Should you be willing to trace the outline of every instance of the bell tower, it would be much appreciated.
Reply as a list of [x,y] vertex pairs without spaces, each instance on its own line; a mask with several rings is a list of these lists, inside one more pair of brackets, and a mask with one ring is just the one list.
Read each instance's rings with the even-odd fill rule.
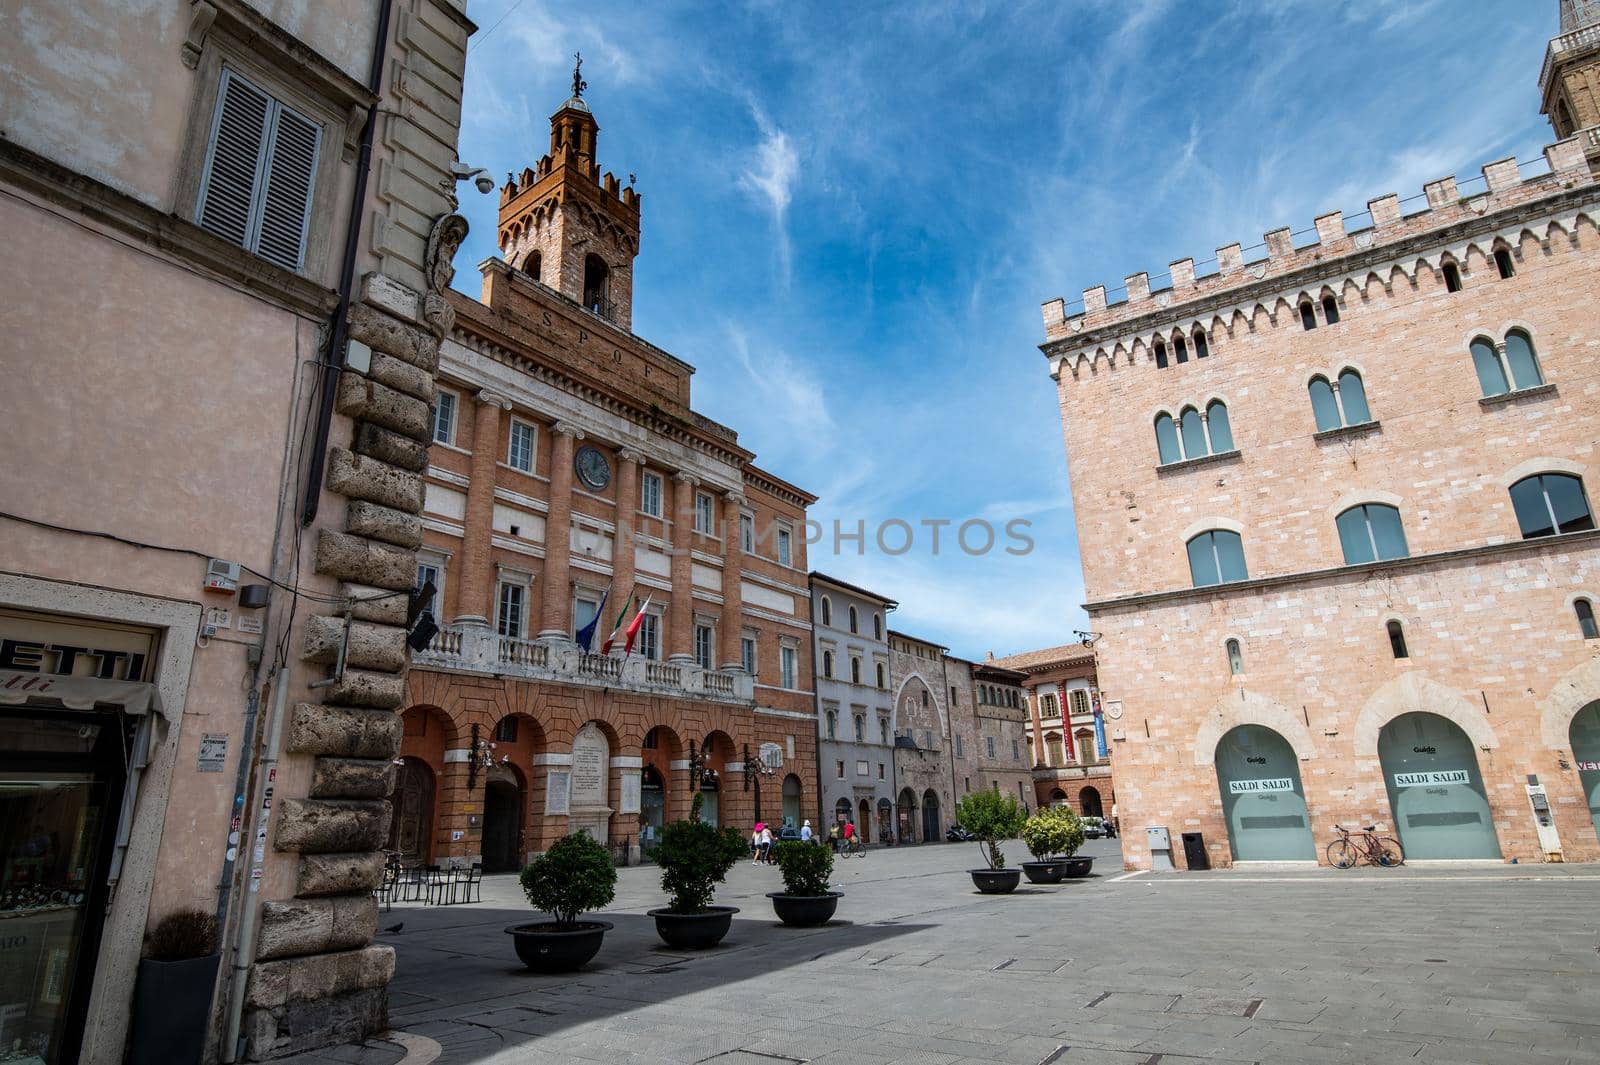
[[551,118],[550,151],[532,168],[510,177],[501,190],[498,235],[503,258],[511,265],[619,327],[631,331],[632,271],[640,240],[640,197],[630,184],[624,188],[613,173],[602,173],[597,160],[598,125],[582,95],[587,86],[581,75],[581,54],[574,69],[572,95]]
[[1579,136],[1592,171],[1600,175],[1600,0],[1560,0],[1560,32],[1549,44],[1540,77],[1542,111],[1548,118],[1558,139]]

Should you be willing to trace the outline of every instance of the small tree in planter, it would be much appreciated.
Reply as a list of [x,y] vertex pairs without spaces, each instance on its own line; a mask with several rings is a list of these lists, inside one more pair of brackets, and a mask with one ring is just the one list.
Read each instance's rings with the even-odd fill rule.
[[831,848],[806,842],[789,841],[777,844],[776,857],[784,883],[785,891],[768,893],[777,915],[784,924],[794,927],[812,927],[823,924],[832,918],[842,893],[829,890],[829,882],[835,858]]
[[689,818],[666,825],[651,857],[662,870],[661,885],[669,897],[669,905],[648,912],[656,921],[659,936],[672,947],[699,948],[714,946],[727,934],[737,907],[711,906],[716,885],[724,880],[736,862],[748,854],[748,846],[741,833],[732,827],[715,827],[699,819],[702,796],[696,791]]
[[220,957],[218,922],[213,914],[195,908],[170,912],[147,934],[144,955],[139,965],[133,1005],[132,1036],[129,1047],[129,1065],[197,1065],[202,1060]]
[[[1091,858],[1077,859],[1072,857],[1082,845],[1085,837],[1083,825],[1075,813],[1065,806],[1042,810],[1028,819],[1021,829],[1021,838],[1036,861],[1022,863],[1023,871],[1032,883],[1057,883],[1066,876],[1080,876],[1087,872]],[[1081,863],[1083,872],[1073,872]]]
[[978,840],[988,868],[968,871],[976,885],[982,893],[1008,893],[1015,889],[1021,878],[1021,869],[1007,869],[1000,841],[1016,837],[1025,822],[1025,815],[1021,805],[1014,797],[991,789],[983,789],[966,795],[957,803],[956,814],[958,822]]
[[573,971],[590,961],[600,949],[604,935],[613,925],[603,921],[578,921],[579,914],[605,906],[614,899],[617,872],[608,848],[581,831],[564,837],[523,869],[519,881],[531,905],[554,916],[554,921],[510,926],[504,930],[513,937],[519,958],[532,970],[549,973]]

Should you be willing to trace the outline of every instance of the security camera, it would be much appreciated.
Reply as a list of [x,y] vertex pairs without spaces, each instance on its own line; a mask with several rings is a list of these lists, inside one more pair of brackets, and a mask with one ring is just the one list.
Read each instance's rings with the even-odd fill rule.
[[452,175],[456,181],[473,179],[475,186],[480,193],[485,194],[491,193],[495,187],[494,180],[484,168],[474,168],[458,161],[452,165]]

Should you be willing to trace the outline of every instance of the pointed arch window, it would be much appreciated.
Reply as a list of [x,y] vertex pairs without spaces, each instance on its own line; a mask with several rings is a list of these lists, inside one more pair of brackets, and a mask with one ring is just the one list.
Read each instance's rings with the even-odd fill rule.
[[534,280],[542,282],[542,252],[535,250],[527,260],[526,271]]
[[1372,421],[1362,378],[1357,370],[1348,367],[1338,375],[1336,386],[1319,374],[1308,383],[1308,391],[1318,432],[1325,432],[1347,426],[1363,425]]
[[584,307],[591,312],[608,319],[613,315],[609,297],[609,267],[599,255],[591,253],[585,258],[584,275]]
[[1179,364],[1187,363],[1188,359],[1188,351],[1185,339],[1181,335],[1173,338],[1173,348],[1175,360]]
[[1175,422],[1171,415],[1163,413],[1157,416],[1155,423],[1155,430],[1158,447],[1159,460],[1162,465],[1182,461],[1183,454]]
[[1180,414],[1180,436],[1186,458],[1200,457],[1209,453],[1204,422],[1198,410],[1192,407],[1187,407]]
[[1205,331],[1197,328],[1193,334],[1193,346],[1196,359],[1203,359],[1208,357],[1209,353],[1209,347],[1207,337]]
[[1248,576],[1240,534],[1227,530],[1208,530],[1189,540],[1186,546],[1194,587],[1202,587],[1247,580]]
[[1462,290],[1462,281],[1459,268],[1456,263],[1448,261],[1444,263],[1442,271],[1445,285],[1447,292],[1454,293]]
[[1502,247],[1495,250],[1493,258],[1500,278],[1509,279],[1515,276],[1515,268],[1512,256],[1508,249]]
[[1525,478],[1511,486],[1510,491],[1513,506],[1523,538],[1527,539],[1595,529],[1595,525],[1581,480],[1575,476],[1557,473],[1546,473]]
[[1321,301],[1325,322],[1330,325],[1335,324],[1341,321],[1336,298],[1330,294],[1324,296]]
[[1158,339],[1154,342],[1154,354],[1156,366],[1163,369],[1169,366],[1166,344],[1162,341]]
[[1337,517],[1336,522],[1346,565],[1351,565],[1409,557],[1409,552],[1398,509],[1384,504],[1363,504],[1346,510]]
[[1304,330],[1309,331],[1313,330],[1317,327],[1314,306],[1309,299],[1301,302],[1299,306],[1300,316]]
[[1479,336],[1470,343],[1470,351],[1483,395],[1487,398],[1538,387],[1544,383],[1541,368],[1530,336],[1524,330],[1514,329],[1507,333],[1503,343],[1495,344],[1489,337]]

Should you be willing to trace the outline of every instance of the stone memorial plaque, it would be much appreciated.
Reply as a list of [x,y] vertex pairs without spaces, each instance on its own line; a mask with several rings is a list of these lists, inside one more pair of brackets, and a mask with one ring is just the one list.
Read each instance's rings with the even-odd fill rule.
[[640,770],[629,771],[625,770],[621,778],[621,792],[619,812],[625,814],[635,814],[641,812],[642,782]]
[[547,792],[545,806],[545,812],[550,815],[566,815],[569,811],[569,801],[571,777],[567,770],[551,768],[547,775]]
[[575,807],[588,807],[605,806],[607,802],[607,782],[609,755],[609,745],[598,727],[591,723],[580,729],[573,741],[571,772],[571,804]]

